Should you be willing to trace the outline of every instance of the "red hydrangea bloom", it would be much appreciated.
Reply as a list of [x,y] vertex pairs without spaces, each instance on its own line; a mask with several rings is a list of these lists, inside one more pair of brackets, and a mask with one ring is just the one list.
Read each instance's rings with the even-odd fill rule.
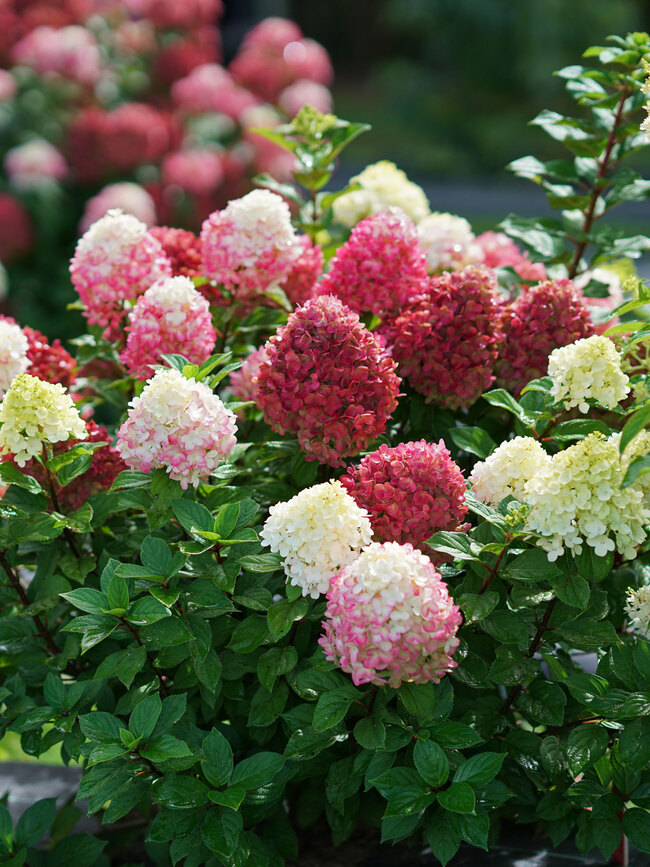
[[296,244],[303,249],[295,261],[289,274],[281,286],[294,307],[304,303],[314,294],[317,280],[323,271],[324,259],[321,247],[313,243],[307,235],[297,237]]
[[483,264],[491,268],[510,267],[524,280],[531,282],[545,280],[547,276],[545,266],[541,263],[533,263],[527,253],[523,253],[511,239],[504,233],[499,233],[491,231],[487,231],[477,237],[476,242],[481,248],[483,252]]
[[407,379],[413,388],[425,396],[427,402],[435,402],[451,409],[471,406],[492,383],[499,339],[498,311],[500,306],[495,273],[483,266],[471,266],[461,271],[441,274],[424,281],[418,294],[405,304],[400,314],[385,331],[401,376]]
[[156,162],[177,145],[178,131],[171,116],[146,103],[123,103],[108,114],[106,137],[102,143],[103,154],[108,167],[123,171],[127,171],[144,163]]
[[336,295],[349,307],[356,312],[371,312],[380,316],[390,312],[398,312],[402,307],[418,290],[422,282],[427,276],[427,264],[425,255],[420,246],[415,226],[400,209],[392,209],[368,217],[360,221],[352,231],[349,239],[338,251],[331,263],[330,269],[321,282],[320,293]]
[[210,23],[217,23],[223,13],[223,4],[222,0],[175,0],[125,0],[124,4],[127,10],[132,16],[147,19],[158,29],[192,29],[201,24]]
[[497,384],[517,395],[530,380],[546,375],[549,354],[555,349],[596,334],[582,292],[569,279],[545,281],[530,287],[523,286],[519,297],[504,307],[501,316],[503,339],[496,368]]
[[339,481],[359,506],[367,510],[376,539],[411,544],[416,547],[422,547],[422,543],[436,532],[442,530],[456,531],[466,515],[465,483],[461,470],[451,457],[442,439],[437,445],[422,441],[403,443],[391,448],[384,444],[376,451],[363,458],[358,467],[351,467]]
[[[104,441],[108,443],[93,452],[91,464],[87,471],[64,487],[54,481],[56,498],[60,509],[67,514],[81,507],[88,498],[110,487],[117,477],[127,466],[111,443],[111,438],[106,429],[89,420],[85,422],[87,436],[84,440],[72,439],[55,444],[53,448],[54,456],[60,455],[80,443],[88,444]],[[37,461],[32,460],[27,463],[22,471],[36,478],[43,486],[48,487],[44,469]]]
[[163,226],[157,226],[149,229],[149,234],[158,240],[161,245],[166,256],[171,264],[173,276],[186,276],[191,278],[200,276],[202,272],[201,267],[201,250],[202,244],[201,239],[192,232],[182,229]]
[[28,347],[27,356],[30,361],[28,372],[32,375],[51,383],[60,383],[68,389],[75,380],[76,361],[62,345],[58,337],[50,344],[45,336],[40,332],[26,325],[22,330],[28,341]]
[[362,325],[357,315],[332,296],[322,296],[311,299],[291,315],[287,323],[267,343],[267,360],[262,363],[257,374],[257,402],[270,426],[279,433],[291,432],[296,434],[307,460],[315,460],[340,467],[346,458],[357,454],[385,429],[387,422],[396,406],[400,381],[395,372],[395,365],[378,339]]
[[188,75],[197,67],[205,64],[218,63],[222,55],[220,34],[217,27],[206,25],[195,29],[169,42],[165,41],[158,53],[153,66],[153,78],[158,85],[167,89],[176,81]]

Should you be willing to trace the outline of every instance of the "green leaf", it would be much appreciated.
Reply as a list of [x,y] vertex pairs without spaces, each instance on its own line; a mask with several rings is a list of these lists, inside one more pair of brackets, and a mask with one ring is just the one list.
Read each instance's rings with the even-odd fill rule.
[[267,618],[268,628],[275,638],[279,638],[285,635],[292,626],[294,622],[303,618],[307,614],[309,607],[308,599],[300,597],[294,601],[281,600],[270,607],[267,613]]
[[47,857],[47,867],[87,867],[96,863],[107,844],[106,840],[100,840],[90,834],[76,834],[67,837],[56,844]]
[[15,465],[7,461],[0,462],[0,481],[7,485],[15,485],[34,494],[44,494],[45,491],[37,480],[31,476],[21,472]]
[[241,786],[236,786],[220,791],[211,791],[208,795],[209,799],[212,803],[227,807],[233,810],[238,810],[242,802],[246,796],[246,789]]
[[555,595],[563,602],[568,605],[582,610],[586,609],[589,603],[591,589],[587,580],[576,574],[569,575],[563,574],[553,578],[551,582]]
[[646,854],[650,853],[650,814],[645,810],[638,808],[633,808],[625,811],[623,815],[623,829],[631,844]]
[[103,611],[107,609],[109,605],[107,596],[99,591],[92,588],[81,588],[65,593],[59,595],[77,608],[88,613],[101,615]]
[[208,786],[197,778],[175,774],[167,774],[162,780],[156,791],[156,800],[163,805],[173,809],[189,809],[205,806],[208,802]]
[[250,615],[242,621],[238,623],[233,632],[227,647],[236,653],[245,654],[252,653],[259,646],[270,638],[266,618],[258,615]]
[[85,737],[93,741],[103,743],[119,742],[121,724],[119,719],[111,714],[103,711],[94,711],[79,717],[79,722],[81,730]]
[[168,617],[165,619],[142,627],[139,631],[139,635],[144,645],[156,648],[177,646],[193,639],[192,634],[182,621],[176,617]]
[[113,610],[120,609],[125,612],[129,604],[129,591],[125,580],[116,572],[110,580],[107,592],[108,608]]
[[147,744],[146,748],[139,750],[141,755],[156,764],[172,758],[182,758],[194,755],[186,743],[170,734],[164,734],[154,738]]
[[162,707],[160,696],[156,693],[145,698],[136,705],[129,718],[129,730],[136,738],[141,737],[145,742],[151,736],[160,715]]
[[267,690],[271,691],[277,678],[280,676],[288,673],[294,669],[298,661],[298,655],[295,647],[289,646],[282,648],[276,647],[272,648],[261,656],[257,664],[257,672],[260,682]]
[[536,679],[525,692],[520,695],[517,701],[518,708],[535,724],[559,726],[564,723],[564,709],[567,700],[566,695],[561,687],[544,679]]
[[110,655],[101,661],[97,670],[94,675],[95,679],[116,677],[129,689],[137,673],[142,670],[146,662],[146,652],[144,646],[137,646],[124,649]]
[[598,725],[587,724],[572,729],[569,736],[567,747],[567,757],[571,774],[575,777],[587,768],[592,766],[604,753],[607,748],[609,741],[608,730]]
[[358,743],[364,748],[370,750],[379,750],[383,749],[386,741],[386,729],[382,722],[373,717],[359,719],[355,725],[353,730],[354,736]]
[[325,693],[320,696],[315,707],[313,719],[313,726],[318,731],[324,731],[338,724],[345,716],[351,703],[355,698],[355,693],[348,685]]
[[476,594],[464,593],[457,598],[456,602],[460,607],[464,614],[466,623],[473,623],[478,622],[487,617],[499,602],[499,596],[496,592],[488,591],[480,595]]
[[237,524],[240,512],[240,503],[229,503],[218,512],[212,530],[222,538],[228,538]]
[[149,597],[145,597],[136,600],[125,614],[125,620],[136,626],[143,626],[147,624],[153,624],[165,618],[170,616],[170,612],[166,605],[165,605],[157,599]]
[[433,549],[442,553],[450,554],[454,559],[467,560],[478,560],[477,556],[472,551],[470,538],[464,533],[458,532],[439,531],[426,540],[426,544]]
[[484,429],[480,427],[463,426],[451,428],[449,432],[453,442],[457,447],[482,459],[487,458],[492,451],[496,448],[496,443]]
[[478,745],[484,741],[477,732],[466,724],[449,721],[446,721],[429,726],[431,738],[442,747],[450,749],[463,749]]
[[606,437],[610,435],[610,428],[603,422],[587,419],[580,419],[558,423],[553,429],[551,433],[554,440],[561,442],[576,440],[581,440],[589,434],[595,432],[603,433]]
[[495,682],[510,686],[525,683],[539,671],[540,665],[538,660],[529,658],[516,648],[509,646],[502,646],[496,648],[496,658],[489,670],[489,677]]
[[201,827],[201,836],[206,846],[224,862],[230,864],[230,856],[235,852],[243,826],[242,814],[226,807],[215,806],[207,811]]
[[263,573],[275,571],[282,568],[283,560],[278,554],[268,553],[263,554],[249,555],[240,558],[238,561],[242,568],[248,571],[253,572]]
[[542,550],[538,548],[532,548],[526,550],[513,559],[507,566],[505,574],[509,579],[517,581],[539,581],[545,579],[549,579],[559,574],[559,570],[555,564],[549,562],[546,553]]
[[627,446],[650,422],[650,403],[633,413],[626,422],[622,430],[619,446],[620,454],[624,453]]
[[81,634],[81,651],[84,653],[109,636],[118,627],[118,621],[113,617],[109,615],[93,615],[89,614],[80,616],[75,618],[62,629],[63,632],[75,632]]
[[47,834],[54,820],[56,813],[56,798],[48,798],[40,800],[28,807],[18,820],[15,833],[15,840],[18,847],[25,846],[29,847],[34,846]]
[[440,746],[435,741],[418,739],[414,747],[413,758],[416,769],[424,781],[433,788],[440,788],[447,780],[449,776],[449,762],[446,755]]
[[168,546],[165,541],[154,536],[148,536],[143,541],[140,552],[140,557],[142,565],[154,575],[159,575],[166,576],[171,565],[171,554]]
[[443,808],[451,812],[474,814],[476,800],[474,791],[469,783],[461,781],[462,782],[453,782],[449,788],[438,792],[436,796],[439,803]]
[[415,717],[419,724],[432,719],[434,713],[436,700],[435,687],[433,683],[418,684],[405,682],[399,687],[399,697],[407,711]]
[[424,836],[427,843],[430,847],[434,856],[443,867],[455,856],[459,848],[461,840],[460,835],[457,830],[448,820],[449,814],[437,809],[428,819],[425,826]]
[[264,786],[271,782],[277,773],[281,770],[285,763],[285,757],[277,753],[269,752],[261,752],[244,759],[235,766],[230,783],[232,786],[240,785],[249,790]]
[[627,487],[637,481],[637,479],[650,471],[650,455],[645,455],[634,459],[630,464],[627,471],[621,486],[623,488]]
[[485,752],[471,757],[458,768],[453,779],[454,783],[460,783],[465,782],[475,787],[479,787],[491,781],[499,772],[505,758],[505,753]]
[[197,531],[209,531],[213,530],[214,524],[214,519],[210,511],[204,506],[191,500],[174,500],[172,504],[172,509],[177,519],[188,533],[194,533]]
[[215,787],[220,788],[228,784],[231,778],[233,769],[233,754],[229,741],[214,727],[203,741],[202,749],[204,758],[201,764],[204,773],[209,782]]

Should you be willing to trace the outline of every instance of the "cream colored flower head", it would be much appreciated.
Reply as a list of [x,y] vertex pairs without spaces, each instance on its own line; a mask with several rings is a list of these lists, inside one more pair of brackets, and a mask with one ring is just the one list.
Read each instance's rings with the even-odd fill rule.
[[627,592],[625,610],[630,620],[630,624],[637,633],[647,638],[650,638],[650,586],[642,586],[637,589],[629,588]]
[[613,342],[607,337],[596,335],[553,350],[549,357],[548,374],[553,380],[551,394],[557,403],[562,402],[566,410],[577,406],[580,412],[585,413],[589,411],[588,399],[592,399],[605,408],[612,409],[627,396],[630,390],[628,377],[621,368],[621,357]]
[[549,463],[551,459],[536,439],[520,436],[509,441],[503,442],[486,460],[475,465],[469,477],[475,497],[485,503],[497,505],[507,496],[511,496],[520,501],[525,501],[525,483],[542,467]]
[[0,406],[0,454],[11,454],[18,465],[23,467],[28,460],[41,453],[44,444],[66,441],[70,438],[83,439],[87,436],[85,425],[63,385],[49,383],[23,372],[15,377]]
[[359,507],[337,479],[305,489],[289,501],[272,506],[260,535],[264,544],[285,558],[285,572],[291,583],[301,588],[303,595],[315,598],[328,590],[331,578],[342,568],[353,562],[360,552],[372,539],[371,525],[366,510]]
[[[536,543],[546,551],[550,561],[556,560],[566,549],[575,554],[581,553],[584,543],[593,548],[597,556],[605,556],[611,551],[616,551],[629,560],[636,558],[636,547],[645,541],[646,535],[644,527],[650,520],[642,477],[630,486],[622,487],[629,460],[621,460],[618,437],[606,439],[602,434],[592,433],[583,440],[556,454],[525,484],[524,497],[531,508],[526,527],[542,536]],[[638,449],[648,448],[640,441]]]
[[28,341],[20,326],[8,320],[0,319],[0,399],[6,391],[15,377],[28,369],[30,362],[27,356],[28,348]]
[[447,213],[435,212],[418,223],[417,228],[420,244],[426,255],[429,273],[458,270],[470,265],[482,262],[484,255],[482,248],[476,242],[475,236],[468,221],[458,216]]
[[336,221],[348,227],[352,227],[362,219],[389,209],[391,207],[400,207],[415,224],[430,214],[427,197],[422,188],[408,179],[407,175],[392,162],[384,160],[368,166],[358,175],[350,179],[350,183],[359,183],[362,189],[349,192],[334,201],[333,208]]

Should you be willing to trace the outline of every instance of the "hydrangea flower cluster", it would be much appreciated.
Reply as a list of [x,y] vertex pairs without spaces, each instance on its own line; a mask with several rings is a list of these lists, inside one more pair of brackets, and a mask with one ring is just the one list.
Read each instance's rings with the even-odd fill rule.
[[427,279],[422,285],[418,294],[405,304],[399,316],[385,330],[393,359],[398,363],[400,375],[408,380],[412,387],[425,396],[427,402],[435,402],[452,409],[470,406],[491,385],[499,341],[498,320],[499,301],[495,273],[481,265]]
[[391,448],[384,444],[376,451],[364,457],[357,468],[350,468],[347,474],[341,477],[341,483],[358,505],[368,510],[375,537],[381,541],[409,542],[417,548],[436,532],[442,530],[457,530],[467,511],[465,500],[465,483],[461,470],[451,457],[442,439],[437,445],[422,441],[403,443]]
[[128,335],[125,349],[120,356],[121,361],[132,375],[141,380],[147,380],[153,373],[153,365],[162,362],[162,355],[176,353],[184,355],[190,362],[200,364],[208,358],[215,346],[216,334],[213,325],[208,301],[196,290],[189,277],[171,277],[157,282],[142,295],[129,315]]
[[386,424],[396,406],[400,380],[395,373],[395,365],[378,339],[361,324],[358,316],[332,296],[320,296],[310,300],[291,315],[288,321],[267,343],[267,360],[261,364],[257,377],[257,402],[268,424],[279,433],[294,432],[308,461],[315,459],[333,466],[342,466],[344,458],[355,455],[386,429]]
[[233,395],[240,400],[245,401],[252,400],[256,400],[257,394],[257,376],[261,364],[267,360],[267,350],[268,344],[263,344],[248,355],[239,369],[235,370],[230,373],[230,384]]
[[429,272],[434,273],[447,270],[452,271],[461,269],[469,265],[481,263],[483,256],[482,248],[477,243],[468,221],[463,218],[447,213],[434,212],[419,222],[417,228],[420,244],[425,253]]
[[613,342],[607,337],[596,335],[581,339],[569,345],[554,350],[548,358],[548,374],[553,380],[551,394],[558,403],[562,402],[566,410],[577,406],[580,412],[585,413],[589,411],[588,399],[594,400],[606,409],[612,409],[627,396],[630,390],[628,377],[621,368],[621,357]]
[[372,531],[367,512],[358,506],[338,480],[315,485],[302,491],[287,502],[277,504],[269,509],[269,515],[260,534],[262,543],[285,558],[284,570],[292,585],[300,587],[303,595],[315,598],[328,590],[332,576],[354,561],[364,547],[371,543]]
[[86,309],[84,313],[89,323],[106,327],[118,325],[124,314],[124,301],[135,298],[142,294],[156,281],[172,275],[171,266],[158,241],[148,233],[146,225],[136,218],[116,210],[112,210],[91,226],[78,242],[70,268],[71,279]]
[[357,312],[371,312],[379,316],[398,311],[416,292],[427,275],[426,259],[419,245],[417,231],[404,212],[396,208],[364,219],[355,226],[348,241],[339,249],[320,285],[319,293],[336,295],[351,309]]
[[202,248],[202,267],[204,275],[221,284],[229,291],[239,293],[238,300],[248,300],[286,279],[301,250],[291,223],[289,208],[281,197],[267,190],[255,190],[241,198],[231,201],[225,209],[215,212],[204,222],[201,234]]
[[297,236],[296,242],[300,251],[281,287],[294,307],[304,303],[314,294],[317,281],[323,270],[324,258],[321,246],[312,242],[308,235]]
[[224,180],[224,162],[222,154],[216,148],[204,147],[193,147],[174,152],[165,156],[162,163],[162,177],[164,185],[180,187],[188,193],[198,197],[213,194]]
[[476,237],[476,243],[482,250],[482,263],[490,268],[511,267],[524,281],[535,282],[542,281],[547,278],[546,269],[542,263],[533,263],[527,253],[521,251],[513,241],[503,232],[487,231]]
[[332,580],[327,595],[328,603],[323,622],[324,634],[319,641],[328,659],[350,674],[355,685],[371,683],[397,688],[403,682],[425,683],[431,681],[437,682],[457,665],[452,657],[460,643],[456,635],[462,620],[460,612],[450,596],[447,587],[429,559],[410,545],[388,542],[383,544],[371,543],[352,564],[343,568]]
[[21,373],[14,378],[0,405],[0,455],[11,454],[19,467],[24,467],[26,462],[41,452],[44,444],[62,442],[70,438],[83,439],[87,436],[85,426],[64,387],[58,383],[49,383],[26,373]]
[[80,232],[85,232],[97,221],[103,217],[109,210],[120,209],[124,212],[133,216],[150,227],[156,222],[156,208],[154,200],[148,192],[138,184],[130,182],[118,182],[104,187],[86,202],[83,216],[80,225]]
[[521,293],[516,300],[503,308],[501,316],[501,326],[503,337],[495,372],[498,384],[517,396],[529,380],[546,375],[549,354],[555,349],[594,334],[594,327],[581,291],[570,280],[549,280],[530,287],[522,286]]
[[644,527],[650,520],[650,511],[647,507],[643,489],[637,484],[621,487],[626,472],[620,458],[617,438],[606,439],[601,433],[591,433],[583,440],[556,454],[530,478],[525,487],[525,500],[532,507],[526,522],[529,528],[543,536],[536,543],[547,551],[548,559],[554,562],[566,549],[579,554],[585,543],[594,549],[597,556],[605,556],[610,551],[616,550],[626,559],[635,559],[637,546],[646,539]]
[[37,189],[54,181],[61,181],[67,174],[68,169],[65,159],[58,149],[44,139],[34,138],[9,150],[4,159],[4,167],[9,177],[11,185],[16,189],[27,190]]
[[7,390],[16,376],[25,372],[31,364],[28,356],[28,340],[22,329],[14,321],[2,318],[0,322],[0,398]]
[[548,467],[551,458],[538,441],[531,437],[518,436],[513,439],[504,442],[484,460],[475,464],[469,477],[472,487],[472,492],[476,498],[488,504],[496,506],[508,495],[519,501],[526,501],[525,485],[537,471]]
[[384,160],[368,166],[358,175],[351,178],[349,182],[359,184],[362,189],[352,191],[341,196],[334,201],[333,210],[335,219],[344,226],[351,227],[365,217],[387,210],[391,207],[400,207],[415,224],[430,214],[429,203],[423,189],[408,179],[407,175],[392,162]]
[[173,276],[199,277],[202,273],[201,256],[202,243],[200,238],[190,231],[182,229],[163,226],[156,226],[150,229],[150,233],[161,245],[165,255],[170,263]]
[[637,589],[629,588],[627,592],[625,610],[630,620],[632,626],[637,633],[646,638],[650,638],[650,586],[642,586]]
[[202,478],[208,476],[229,453],[235,443],[236,422],[233,414],[210,389],[207,385],[192,378],[186,379],[177,369],[158,370],[144,388],[141,395],[130,402],[128,416],[118,432],[117,450],[128,466],[145,472],[164,467],[171,478],[180,482],[182,488],[186,489],[189,485],[198,486]]

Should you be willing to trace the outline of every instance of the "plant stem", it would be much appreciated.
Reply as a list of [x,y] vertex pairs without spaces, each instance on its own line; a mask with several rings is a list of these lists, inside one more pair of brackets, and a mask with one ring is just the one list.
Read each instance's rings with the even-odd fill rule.
[[[31,605],[29,598],[17,575],[9,564],[6,558],[6,551],[0,552],[0,564],[6,573],[12,586],[17,593],[22,604],[26,607]],[[54,655],[60,652],[49,633],[45,624],[41,618],[36,614],[30,614],[31,617],[38,630],[39,636],[43,637],[45,641],[48,653]]]
[[[549,622],[554,608],[557,602],[557,598],[553,598],[548,604],[543,617],[539,625],[536,633],[530,644],[527,654],[527,658],[532,658],[542,643],[544,634],[547,631]],[[523,688],[521,684],[515,684],[511,689],[503,705],[499,710],[500,715],[508,712],[519,693]]]
[[[622,119],[624,105],[631,92],[628,87],[624,87],[621,91],[612,127],[610,131],[605,149],[599,163],[598,173],[594,182],[590,199],[584,214],[583,232],[586,236],[590,231],[593,223],[596,205],[602,191],[607,184],[603,182],[610,165],[611,154],[616,140],[617,131]],[[568,270],[568,279],[573,279],[578,272],[581,260],[589,241],[585,239],[579,242],[575,250],[573,258]]]

